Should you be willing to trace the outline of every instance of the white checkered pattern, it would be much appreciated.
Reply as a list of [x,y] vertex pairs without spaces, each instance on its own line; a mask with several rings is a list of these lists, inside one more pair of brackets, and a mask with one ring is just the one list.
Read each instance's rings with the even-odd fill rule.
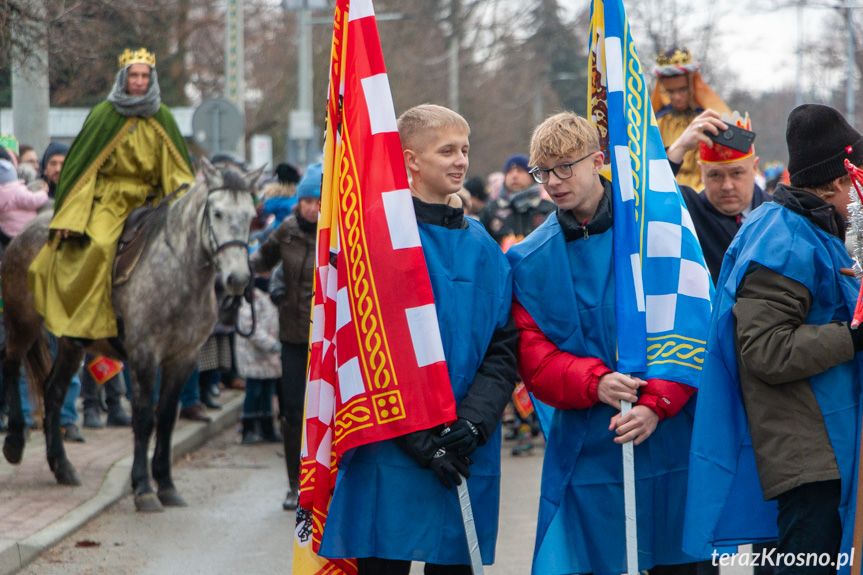
[[330,427],[326,432],[324,437],[321,441],[316,452],[316,461],[322,465],[329,467],[331,462],[331,454],[333,430]]
[[375,15],[374,9],[371,0],[351,0],[349,8],[349,23],[359,19]]
[[421,243],[415,216],[412,197],[409,189],[383,193],[382,196],[385,214],[392,244],[394,250],[421,247]]
[[650,295],[646,296],[646,330],[648,334],[655,334],[673,330],[675,326],[676,310],[678,294],[667,294],[665,295]]
[[336,330],[338,330],[348,324],[351,320],[350,300],[349,297],[348,288],[344,287],[338,291],[337,296]]
[[314,307],[313,316],[314,319],[312,327],[311,344],[315,344],[324,340],[324,334],[325,330],[324,321],[324,304],[319,304]]
[[342,404],[346,404],[353,398],[365,392],[363,380],[358,358],[353,357],[346,362],[338,367],[339,391]]
[[607,78],[607,90],[609,93],[622,91],[624,87],[622,53],[622,46],[620,37],[609,37],[605,39],[605,55]]
[[686,208],[684,204],[681,208],[681,222],[682,226],[689,230],[693,236],[698,237],[695,227],[687,208]]
[[615,170],[616,170],[615,176],[619,182],[622,201],[627,202],[635,199],[632,172],[632,167],[628,148],[624,146],[616,146],[614,149]]
[[701,264],[690,260],[682,259],[680,262],[680,269],[678,294],[709,300],[710,298],[709,292],[711,280],[707,271]]
[[[389,132],[397,132],[398,130],[393,101],[387,74],[379,74],[361,79],[370,121],[372,135]],[[353,13],[353,4],[350,11]]]
[[682,228],[680,225],[659,221],[650,221],[648,224],[647,257],[656,257],[681,258],[682,232]]
[[639,254],[632,254],[630,257],[633,273],[636,294],[637,308],[639,312],[645,312],[645,298],[641,262]]
[[414,350],[419,367],[424,367],[445,360],[435,306],[431,304],[415,308],[410,308],[405,310]]
[[675,193],[676,195],[678,189],[669,162],[665,159],[649,160],[649,189],[654,192]]

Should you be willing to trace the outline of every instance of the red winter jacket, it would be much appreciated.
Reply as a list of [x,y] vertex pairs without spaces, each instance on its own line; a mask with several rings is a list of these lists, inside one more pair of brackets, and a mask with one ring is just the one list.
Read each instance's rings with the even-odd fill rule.
[[[518,351],[518,371],[527,388],[541,401],[557,409],[582,409],[591,407],[598,402],[597,389],[599,379],[604,375],[613,371],[598,358],[578,357],[561,350],[546,337],[526,310],[514,299],[512,307],[512,313],[519,332]],[[638,404],[649,408],[657,414],[660,421],[666,417],[673,417],[697,390],[691,386],[661,379],[649,379],[646,386],[641,389]]]

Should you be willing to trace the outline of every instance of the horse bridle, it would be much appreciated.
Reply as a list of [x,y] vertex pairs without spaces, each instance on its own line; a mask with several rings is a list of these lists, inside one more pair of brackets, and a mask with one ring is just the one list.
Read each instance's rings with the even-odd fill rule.
[[[210,217],[210,206],[206,202],[201,222],[202,232],[205,225],[207,229],[207,234],[209,251],[207,255],[208,261],[203,267],[214,266],[218,271],[219,267],[217,259],[218,254],[225,249],[232,247],[242,247],[245,251],[250,269],[248,242],[240,239],[233,239],[220,243],[214,231]],[[227,297],[220,305],[220,311],[231,311],[234,316],[234,328],[238,335],[248,338],[256,329],[256,315],[254,305],[254,292],[252,288],[251,295],[247,299],[251,307],[251,315],[252,323],[249,332],[243,332],[239,325],[239,317],[236,311],[240,304],[240,298],[245,296],[235,296]],[[213,192],[230,189],[224,187],[208,190],[208,196]]]
[[[204,207],[201,225],[202,232],[205,226],[208,240],[209,253],[207,253],[208,263],[203,267],[214,266],[218,271],[219,267],[217,257],[219,253],[228,248],[233,247],[240,247],[244,248],[248,258],[248,242],[240,239],[232,239],[220,244],[216,235],[211,222],[209,206],[207,202]],[[208,195],[217,191],[228,190],[229,188],[223,187],[208,190]]]

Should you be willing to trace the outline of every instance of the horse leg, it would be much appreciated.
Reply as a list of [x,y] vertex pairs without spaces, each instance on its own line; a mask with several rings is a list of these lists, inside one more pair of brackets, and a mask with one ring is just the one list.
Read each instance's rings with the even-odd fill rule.
[[164,509],[153,491],[150,480],[147,462],[149,441],[152,434],[154,423],[154,391],[157,372],[152,361],[140,360],[133,360],[130,380],[133,390],[132,413],[132,424],[134,435],[134,453],[131,477],[135,503],[137,511],[146,512],[158,512]]
[[19,382],[22,361],[10,358],[4,349],[2,363],[2,375],[4,383],[7,405],[9,410],[8,433],[3,445],[3,455],[10,464],[19,464],[22,459],[25,442],[24,432],[26,424],[23,412]]
[[45,411],[44,430],[46,438],[46,453],[49,465],[59,484],[76,486],[81,485],[81,481],[74,467],[67,458],[63,442],[60,422],[61,410],[72,377],[79,366],[84,352],[65,338],[60,338],[57,343],[57,355],[50,373],[44,383],[44,395]]
[[156,426],[156,443],[152,463],[152,474],[158,485],[158,497],[162,504],[168,506],[187,506],[186,501],[181,497],[173,483],[171,475],[171,437],[176,421],[176,415],[181,389],[194,371],[196,359],[189,362],[167,366],[163,366],[159,401],[157,409]]

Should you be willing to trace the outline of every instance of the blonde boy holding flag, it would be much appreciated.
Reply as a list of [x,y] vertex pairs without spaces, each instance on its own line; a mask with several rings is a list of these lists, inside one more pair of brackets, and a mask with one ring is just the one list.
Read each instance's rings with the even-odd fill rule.
[[713,289],[690,217],[670,169],[649,100],[647,88],[620,0],[594,0],[591,31],[591,108],[586,119],[568,111],[547,119],[534,132],[531,143],[532,175],[546,188],[559,210],[507,255],[513,269],[513,314],[519,329],[519,371],[526,385],[543,402],[554,408],[549,420],[533,571],[537,575],[584,573],[615,575],[649,569],[652,574],[694,574],[697,559],[681,551],[692,415],[691,398],[700,379]]
[[414,211],[431,282],[447,367],[456,404],[457,419],[442,438],[443,425],[415,432],[391,440],[358,447],[343,458],[319,554],[328,557],[357,557],[359,575],[407,575],[412,560],[426,562],[425,574],[470,575],[470,560],[458,499],[452,485],[467,476],[483,564],[493,564],[498,522],[500,462],[500,418],[516,380],[515,361],[516,331],[510,315],[511,288],[509,267],[498,247],[478,222],[466,218],[454,195],[460,188],[468,167],[469,128],[463,117],[441,106],[421,105],[404,112],[398,122],[405,162],[410,172]]
[[[510,317],[511,285],[508,264],[499,249],[478,223],[467,222],[461,209],[449,204],[466,174],[469,128],[462,117],[438,106],[421,106],[396,119],[371,0],[336,0],[317,252],[300,490],[293,573],[409,573],[411,560],[425,561],[427,573],[469,573],[478,550],[486,564],[494,561],[499,491],[500,417],[515,381],[515,329]],[[459,497],[451,486],[469,476],[479,547],[469,550]],[[414,179],[409,184],[406,162]]]

